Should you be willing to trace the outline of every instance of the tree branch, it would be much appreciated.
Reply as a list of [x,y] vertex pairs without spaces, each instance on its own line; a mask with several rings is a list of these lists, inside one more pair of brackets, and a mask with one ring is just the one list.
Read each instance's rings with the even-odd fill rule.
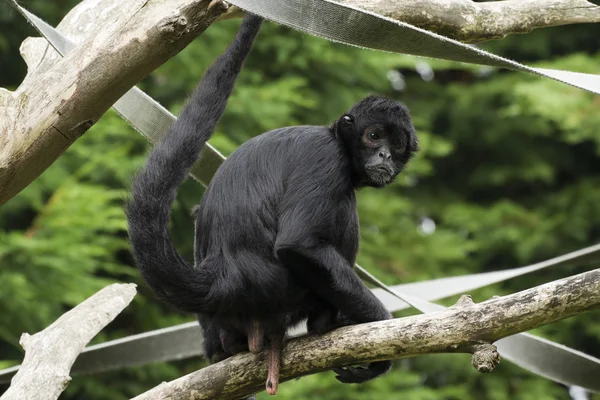
[[13,378],[11,386],[0,399],[5,400],[52,400],[57,398],[67,386],[71,380],[69,373],[72,365],[85,346],[93,337],[119,314],[131,301],[136,293],[135,284],[113,284],[103,289],[63,315],[51,325],[42,331],[31,336],[25,333],[21,336],[20,343],[26,352],[22,365],[17,373]]
[[342,3],[377,13],[399,21],[403,21],[421,28],[467,43],[473,43],[502,38],[510,34],[529,32],[537,28],[582,23],[600,23],[600,7],[585,0],[508,0],[477,3],[470,0],[335,0]]
[[15,93],[0,88],[0,189],[0,204],[4,203],[25,187],[48,167],[77,139],[93,125],[107,109],[135,84],[186,46],[209,26],[226,8],[223,2],[206,0],[180,0],[158,1],[136,0],[123,1],[115,0],[87,0],[72,9],[59,26],[59,31],[80,45],[62,59],[44,39],[28,39],[22,43],[21,52],[28,66],[28,75]]
[[[489,344],[502,338],[600,307],[600,269],[591,271],[507,296],[494,298],[479,304],[474,304],[468,296],[463,296],[456,305],[444,311],[398,319],[341,328],[327,334],[301,337],[290,341],[284,349],[282,360],[281,382],[338,367],[381,360],[403,358],[433,353],[454,352],[473,352],[473,363],[477,369],[483,372],[491,371],[499,361],[494,347]],[[164,383],[134,398],[134,400],[149,400],[157,398],[207,400],[239,399],[263,389],[266,376],[266,354],[253,355],[249,353],[243,353],[212,365],[168,383]]]

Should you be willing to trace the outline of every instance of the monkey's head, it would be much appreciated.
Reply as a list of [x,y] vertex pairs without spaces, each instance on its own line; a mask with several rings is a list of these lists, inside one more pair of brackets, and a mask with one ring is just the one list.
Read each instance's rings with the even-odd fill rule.
[[376,96],[369,96],[355,104],[348,113],[344,114],[335,124],[336,133],[343,141],[350,154],[355,185],[360,186],[382,187],[392,182],[395,178],[404,168],[413,155],[418,149],[418,143],[415,131],[408,110],[403,104],[387,98]]

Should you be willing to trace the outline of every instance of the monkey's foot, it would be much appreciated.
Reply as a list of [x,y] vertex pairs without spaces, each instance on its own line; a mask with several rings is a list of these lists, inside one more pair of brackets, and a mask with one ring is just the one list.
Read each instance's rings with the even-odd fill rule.
[[270,377],[267,379],[266,386],[266,392],[270,395],[274,395],[277,393],[278,387],[278,378],[272,379]]
[[253,321],[250,329],[248,333],[248,346],[251,353],[257,354],[263,351],[264,347],[264,332],[261,326],[258,321]]
[[282,344],[282,339],[277,337],[274,341],[272,337],[271,344],[271,348],[269,352],[268,359],[268,372],[266,384],[266,392],[270,395],[275,395],[277,392],[279,380],[279,374],[281,358]]

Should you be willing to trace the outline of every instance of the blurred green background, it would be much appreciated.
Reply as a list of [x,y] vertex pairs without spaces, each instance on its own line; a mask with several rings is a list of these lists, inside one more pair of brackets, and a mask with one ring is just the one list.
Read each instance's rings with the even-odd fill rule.
[[[365,189],[358,194],[362,238],[359,263],[389,284],[510,268],[549,258],[598,242],[600,233],[600,96],[526,74],[350,48],[266,23],[245,66],[216,135],[209,141],[226,155],[253,135],[289,124],[328,124],[360,98],[371,93],[386,94],[404,102],[410,107],[423,149],[393,186],[381,190]],[[0,208],[0,369],[19,363],[24,355],[18,343],[21,333],[41,331],[61,314],[111,282],[137,282],[140,290],[133,303],[92,342],[96,343],[192,320],[155,300],[142,283],[129,255],[122,199],[127,194],[130,177],[144,159],[149,144],[111,110],[27,189]],[[329,372],[282,384],[277,398],[339,400],[394,399],[413,400],[444,399],[526,400],[570,399],[567,388],[531,374],[505,361],[490,375],[477,374],[465,355],[437,355],[397,361],[391,374],[359,387],[339,384]],[[600,74],[600,25],[580,25],[541,30],[482,45],[486,50],[536,66]],[[241,20],[215,24],[183,51],[138,85],[176,114],[205,69],[231,40]],[[75,376],[62,399],[125,399],[203,366],[202,359],[148,365],[92,376]],[[0,3],[0,86],[15,90],[27,70],[17,48],[26,36],[36,36],[32,28],[4,3]],[[600,312],[592,312],[538,329],[533,332],[600,358]],[[190,211],[202,195],[202,187],[193,181],[185,182],[174,208],[172,229],[179,250],[191,260],[193,235]],[[472,293],[476,301],[524,289],[589,269],[590,265],[577,265],[540,272]],[[29,0],[23,5],[55,26],[78,1],[74,0]]]

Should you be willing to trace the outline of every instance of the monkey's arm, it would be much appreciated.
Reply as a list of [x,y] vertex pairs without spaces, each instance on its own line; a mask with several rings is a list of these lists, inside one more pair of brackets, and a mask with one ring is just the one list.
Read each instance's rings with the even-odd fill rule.
[[298,228],[294,226],[292,234],[279,233],[286,238],[277,242],[277,255],[285,266],[292,269],[293,273],[321,297],[331,303],[346,316],[359,323],[369,322],[390,319],[391,315],[380,301],[364,284],[349,264],[333,246],[326,244],[320,244],[310,239],[304,238],[293,238]]
[[[331,245],[305,245],[306,239],[302,241],[281,242],[277,248],[277,255],[287,268],[291,268],[294,274],[316,293],[339,309],[343,314],[358,322],[367,322],[388,319],[392,316],[382,304],[363,283],[346,260]],[[381,361],[372,363],[366,368],[351,367],[335,369],[337,379],[344,383],[361,383],[373,379],[389,371],[391,367],[391,361]]]
[[[323,222],[328,220],[326,214],[336,209],[337,204],[324,205],[321,197],[320,207],[307,208],[302,206],[282,217],[276,244],[276,254],[280,261],[300,280],[320,297],[330,303],[345,316],[359,323],[390,319],[391,315],[384,306],[363,283],[353,269],[351,264],[343,257],[335,247],[322,241],[319,235]],[[358,368],[352,367],[336,369],[337,379],[344,383],[361,383],[386,373],[391,367],[391,361],[382,361],[369,364],[368,368]],[[309,200],[304,204],[312,204]],[[302,210],[310,211],[305,214]]]

